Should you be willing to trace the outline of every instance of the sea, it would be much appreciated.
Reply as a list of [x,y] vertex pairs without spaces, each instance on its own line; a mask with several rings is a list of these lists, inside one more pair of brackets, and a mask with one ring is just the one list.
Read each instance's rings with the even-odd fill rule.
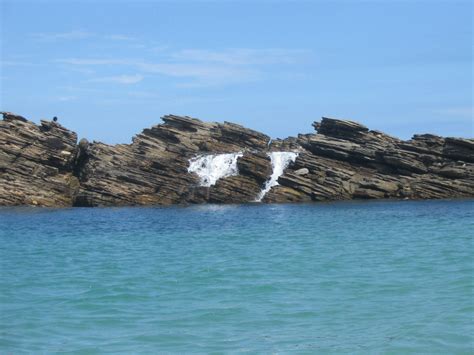
[[34,353],[115,354],[195,353],[208,354],[246,353],[253,354],[472,354],[474,350],[474,200],[446,200],[440,201],[363,201],[303,204],[201,205],[181,207],[84,208],[0,208],[0,354]]

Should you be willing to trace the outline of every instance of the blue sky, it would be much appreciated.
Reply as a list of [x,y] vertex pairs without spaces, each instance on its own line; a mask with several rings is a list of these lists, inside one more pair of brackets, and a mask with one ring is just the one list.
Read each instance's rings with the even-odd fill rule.
[[112,143],[126,143],[144,128],[161,122],[160,117],[169,113],[192,116],[211,121],[232,121],[264,132],[275,138],[313,131],[310,123],[324,116],[352,119],[408,140],[414,133],[434,133],[447,136],[473,136],[472,69],[472,1],[168,1],[2,1],[1,5],[1,80],[0,109],[15,112],[36,121],[57,116],[62,124],[78,133],[80,137]]

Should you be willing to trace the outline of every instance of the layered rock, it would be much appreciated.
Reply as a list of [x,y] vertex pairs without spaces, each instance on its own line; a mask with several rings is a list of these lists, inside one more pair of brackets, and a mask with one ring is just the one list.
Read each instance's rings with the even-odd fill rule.
[[[433,135],[415,135],[412,140],[403,141],[378,131],[371,131],[366,127],[356,122],[326,118],[313,124],[317,130],[317,134],[300,138],[300,143],[307,153],[300,154],[293,166],[289,168],[279,180],[280,186],[265,197],[267,202],[305,201],[312,200],[316,201],[346,199],[399,198],[422,199],[468,197],[474,196],[474,166],[471,162],[474,157],[473,139],[445,138]],[[307,169],[306,175],[296,174],[300,169]]]
[[232,123],[206,123],[193,118],[168,115],[163,118],[164,123],[145,130],[134,138],[132,144],[111,146],[101,143],[88,144],[79,151],[82,161],[79,171],[80,188],[75,201],[77,206],[174,204],[190,202],[197,203],[209,201],[220,202],[239,202],[246,201],[243,196],[251,194],[251,189],[256,189],[252,178],[243,180],[239,177],[225,179],[216,187],[201,190],[197,175],[188,173],[189,159],[199,154],[214,154],[265,150],[269,140],[268,136]]
[[[268,136],[232,123],[206,123],[194,118],[169,115],[163,117],[163,123],[145,130],[134,138],[131,144],[108,145],[83,139],[77,145],[77,135],[54,122],[43,121],[38,125],[12,113],[3,113],[4,119],[0,123],[0,205],[85,206],[106,206],[205,203],[237,203],[254,202],[272,174],[269,152],[290,151],[299,153],[295,162],[289,165],[274,187],[263,197],[263,202],[299,202],[356,199],[391,198],[405,198],[412,199],[474,197],[474,139],[446,138],[428,134],[416,135],[410,140],[404,141],[378,131],[374,131],[357,122],[327,118],[313,124],[318,133],[270,141]],[[190,159],[200,156],[240,152],[237,162],[238,174],[221,178],[210,186],[202,186],[199,176],[189,171]]]
[[58,124],[54,122],[42,121],[39,126],[27,120],[23,117],[2,111],[3,119],[0,123],[0,205],[30,205],[53,206],[71,206],[75,195],[79,187],[78,179],[73,175],[73,167],[76,150],[77,135]]

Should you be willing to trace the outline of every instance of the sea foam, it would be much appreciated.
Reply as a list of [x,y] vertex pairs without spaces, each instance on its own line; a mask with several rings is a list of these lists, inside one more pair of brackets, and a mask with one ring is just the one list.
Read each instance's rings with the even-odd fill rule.
[[260,202],[266,194],[273,187],[279,185],[278,178],[282,175],[284,171],[289,165],[291,163],[295,161],[299,153],[291,152],[272,152],[267,154],[270,157],[273,171],[270,179],[266,182],[264,187],[258,196],[255,202]]
[[194,172],[200,177],[200,186],[209,187],[216,184],[217,180],[227,177],[238,175],[237,159],[243,156],[243,153],[239,152],[238,153],[218,154],[203,155],[190,159],[190,164],[187,172]]

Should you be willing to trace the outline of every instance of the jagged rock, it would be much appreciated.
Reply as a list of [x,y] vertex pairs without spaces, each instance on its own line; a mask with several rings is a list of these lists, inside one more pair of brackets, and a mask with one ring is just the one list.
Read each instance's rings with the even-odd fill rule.
[[370,189],[362,188],[358,187],[360,188],[355,189],[353,196],[354,198],[365,199],[381,199],[387,197],[383,191]]
[[217,181],[216,185],[211,187],[209,193],[209,202],[214,203],[240,203],[255,202],[256,197],[263,187],[254,179],[250,179],[244,176],[241,175],[237,176],[233,176],[221,179]]
[[469,139],[455,138],[449,137],[445,139],[445,145],[443,150],[443,154],[448,158],[460,160],[466,162],[474,162],[474,139]]
[[[446,138],[428,134],[414,135],[411,140],[403,141],[355,122],[324,117],[321,122],[313,123],[318,133],[270,141],[268,136],[232,123],[207,123],[191,117],[170,115],[164,116],[163,123],[144,130],[128,144],[108,145],[83,139],[77,144],[77,135],[55,122],[43,121],[38,126],[19,115],[3,112],[3,119],[0,123],[0,205],[79,206],[145,205],[187,203],[237,203],[254,202],[273,172],[268,153],[278,151],[299,152],[296,161],[288,166],[274,187],[264,197],[262,202],[298,202],[377,198],[450,198],[474,196],[474,139]],[[221,178],[211,187],[201,186],[199,176],[188,171],[190,159],[200,155],[242,152],[236,162],[238,175]]]
[[318,133],[326,135],[335,136],[341,135],[345,136],[349,132],[368,132],[369,130],[367,127],[357,122],[352,121],[348,120],[335,119],[333,118],[323,117],[321,122],[316,122],[312,124],[318,132]]
[[409,197],[420,199],[434,199],[445,198],[466,197],[468,196],[472,197],[473,193],[473,181],[471,177],[470,181],[464,180],[459,180],[445,179],[432,175],[427,175],[425,176],[420,176],[418,179],[411,181],[410,186],[412,193]]
[[280,186],[276,185],[272,190],[267,193],[262,201],[268,203],[277,203],[300,202],[308,202],[312,201],[311,197],[299,191],[289,187],[284,186]]
[[75,158],[77,135],[55,122],[41,121],[41,125],[37,125],[20,116],[9,113],[3,112],[3,119],[0,123],[0,205],[29,205],[52,206],[68,206],[72,205],[73,196],[78,188],[77,178],[73,176],[73,162]]
[[472,164],[466,163],[463,163],[459,164],[453,164],[444,166],[436,172],[441,176],[456,179],[468,178],[474,176],[474,165]]
[[[304,139],[300,139],[301,145],[308,153],[301,153],[293,167],[287,170],[279,180],[280,185],[296,190],[300,195],[291,194],[287,201],[326,200],[365,198],[442,198],[474,196],[474,171],[469,163],[457,162],[452,159],[461,159],[468,162],[473,158],[474,154],[470,152],[472,140],[444,138],[432,135],[415,135],[411,141],[403,141],[377,131],[370,131],[364,126],[352,122],[323,118],[322,122],[314,125],[319,133],[315,135],[306,135]],[[302,177],[294,173],[303,168],[308,168],[309,174]],[[284,198],[277,198],[273,192],[270,197],[263,200],[283,202]],[[445,178],[456,179],[451,182]]]
[[397,150],[389,150],[380,155],[381,158],[385,163],[394,168],[401,173],[406,173],[410,174],[411,172],[420,173],[426,173],[428,170],[421,160],[419,154],[411,152]]
[[267,181],[272,172],[272,168],[269,156],[265,153],[259,152],[257,153],[247,153],[243,155],[243,157],[239,158],[237,162],[238,169],[240,174],[246,176],[253,177],[256,181],[261,187]]
[[307,145],[306,143],[304,147],[309,150],[313,154],[335,159],[340,160],[344,160],[349,161],[353,152],[360,147],[358,144],[349,141],[338,139],[332,139],[323,135],[316,135],[309,139]]
[[271,164],[268,155],[262,152],[256,153],[247,152],[237,160],[237,164],[239,175],[225,178],[218,180],[215,186],[211,186],[209,189],[208,201],[212,203],[240,203],[255,202],[256,198],[263,187],[268,178],[272,172]]
[[[80,176],[81,186],[76,203],[78,205],[135,205],[193,203],[203,202],[212,197],[215,201],[220,200],[214,195],[200,192],[198,178],[187,171],[190,158],[203,152],[226,153],[264,149],[268,145],[269,137],[258,132],[233,124],[206,123],[194,118],[169,115],[163,118],[164,124],[154,126],[135,137],[131,145],[122,145],[110,146],[100,143],[93,143],[85,151],[85,157]],[[254,175],[262,174],[266,171],[253,171]],[[245,171],[246,160],[241,164]],[[254,167],[258,164],[255,156]]]
[[269,146],[268,149],[270,151],[297,151],[301,149],[300,139],[295,137],[287,137],[289,138],[281,139],[275,139],[271,141]]

